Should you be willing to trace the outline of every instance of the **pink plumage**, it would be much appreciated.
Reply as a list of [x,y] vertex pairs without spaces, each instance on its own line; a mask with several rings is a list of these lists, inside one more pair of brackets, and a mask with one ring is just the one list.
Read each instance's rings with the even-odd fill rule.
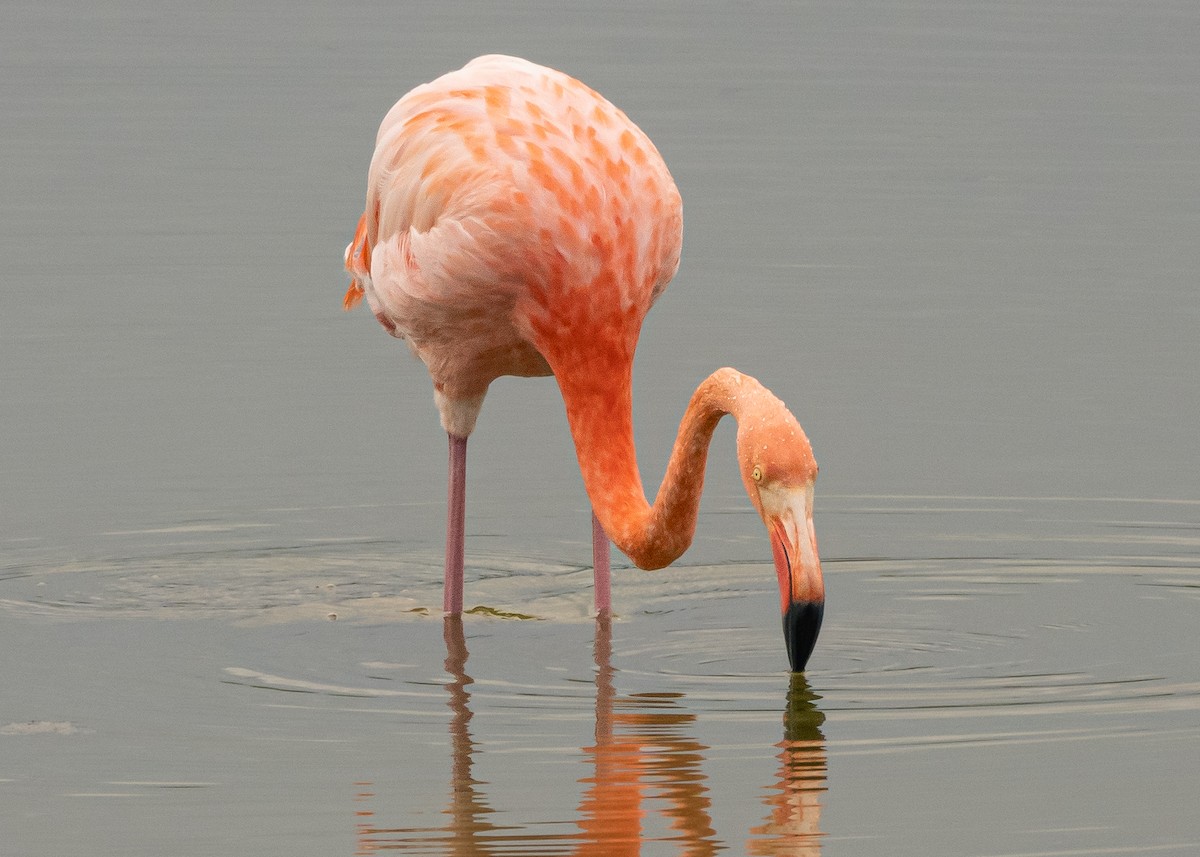
[[587,330],[563,330],[563,304],[590,303],[589,311],[632,310],[640,320],[678,268],[682,231],[680,197],[666,167],[650,140],[618,109],[589,88],[565,75],[513,57],[486,56],[409,92],[387,114],[380,127],[369,174],[363,241],[371,249],[369,264],[350,268],[383,326],[404,339],[428,367],[437,389],[444,428],[456,434],[469,434],[488,384],[501,375],[551,375],[555,361],[569,360],[561,343]]

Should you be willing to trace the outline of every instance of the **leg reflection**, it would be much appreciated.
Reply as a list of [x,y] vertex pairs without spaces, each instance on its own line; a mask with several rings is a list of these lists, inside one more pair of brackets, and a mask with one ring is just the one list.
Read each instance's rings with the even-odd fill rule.
[[451,849],[450,853],[476,854],[485,853],[479,840],[480,836],[494,830],[496,826],[485,819],[492,811],[478,787],[486,784],[474,778],[472,774],[476,744],[469,729],[473,714],[469,706],[470,694],[468,688],[474,681],[465,671],[468,654],[461,615],[445,616],[443,631],[447,654],[443,667],[453,680],[445,685],[449,695],[447,705],[452,713],[449,731],[451,739],[452,759],[450,803],[447,812],[451,817],[449,827]]
[[[594,650],[596,668],[594,745],[580,748],[591,774],[579,781],[585,786],[575,822],[563,833],[513,823],[511,816],[495,816],[483,790],[487,785],[472,775],[477,744],[471,733],[471,677],[466,671],[468,652],[460,616],[444,618],[445,668],[451,679],[445,686],[450,710],[451,780],[445,823],[435,827],[384,827],[365,806],[358,811],[358,856],[386,851],[413,851],[451,855],[477,855],[523,853],[590,855],[638,855],[645,842],[672,842],[680,854],[698,857],[714,854],[724,846],[717,840],[711,818],[709,789],[703,768],[709,748],[692,738],[696,717],[682,706],[683,693],[616,693],[610,618],[604,613],[597,617]],[[368,782],[357,783],[356,802],[365,803],[374,797]],[[488,819],[502,818],[508,823],[500,826]]]
[[[443,632],[447,655],[443,665],[452,680],[445,685],[449,698],[446,703],[451,712],[449,730],[451,742],[451,777],[449,803],[445,813],[451,819],[441,828],[396,828],[382,827],[372,821],[359,821],[356,855],[370,855],[385,850],[421,850],[436,847],[438,852],[453,855],[485,855],[491,853],[497,826],[486,819],[493,811],[479,787],[487,784],[474,778],[472,771],[476,746],[470,730],[472,716],[469,687],[474,681],[464,670],[469,656],[461,616],[445,616]],[[374,813],[361,810],[357,815],[370,819]],[[359,791],[358,798],[372,798],[371,792]],[[355,784],[364,788],[371,784],[363,782]]]
[[765,822],[750,831],[757,837],[748,841],[747,852],[754,855],[819,855],[821,835],[819,828],[822,792],[826,791],[827,756],[824,736],[820,728],[826,718],[815,704],[820,697],[812,691],[804,675],[792,673],[784,719],[784,737],[780,744],[778,781],[766,801],[771,811]]
[[618,698],[614,685],[615,671],[611,665],[611,624],[608,615],[597,616],[595,645],[596,677],[595,745],[582,750],[591,760],[594,775],[581,780],[588,787],[580,806],[580,843],[574,853],[584,855],[640,855],[644,834],[641,821],[649,814],[646,804],[660,800],[664,804],[662,812],[675,834],[657,839],[680,843],[684,855],[714,855],[719,848],[709,813],[710,803],[702,767],[706,747],[688,736],[696,716],[680,709],[678,693],[636,694]]

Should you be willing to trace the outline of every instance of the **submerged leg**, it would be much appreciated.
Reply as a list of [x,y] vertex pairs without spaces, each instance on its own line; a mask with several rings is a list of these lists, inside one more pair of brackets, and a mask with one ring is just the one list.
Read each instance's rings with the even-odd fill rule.
[[595,608],[598,616],[606,616],[610,614],[611,610],[610,555],[610,542],[593,510],[592,519],[594,587]]
[[443,610],[447,616],[461,615],[463,603],[465,532],[465,505],[466,437],[449,434],[449,462],[448,499]]

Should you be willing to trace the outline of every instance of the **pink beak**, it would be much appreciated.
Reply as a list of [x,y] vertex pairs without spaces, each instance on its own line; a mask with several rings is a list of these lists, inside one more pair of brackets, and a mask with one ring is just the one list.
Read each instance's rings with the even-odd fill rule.
[[802,501],[785,509],[781,515],[770,517],[769,530],[780,592],[785,643],[792,672],[803,672],[815,646],[822,622],[825,602],[823,580],[811,515],[811,492],[806,492]]

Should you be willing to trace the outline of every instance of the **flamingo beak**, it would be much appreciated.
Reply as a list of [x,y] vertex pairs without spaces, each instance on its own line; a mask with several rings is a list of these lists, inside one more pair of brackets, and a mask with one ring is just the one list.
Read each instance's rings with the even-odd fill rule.
[[768,524],[781,598],[784,638],[792,673],[804,671],[815,645],[822,623],[825,602],[823,580],[811,514],[812,493],[810,487],[805,491],[792,494],[782,508],[769,516]]
[[786,648],[788,653],[790,668],[793,673],[803,672],[816,643],[823,617],[824,601],[816,602],[793,602],[783,614],[783,626]]

